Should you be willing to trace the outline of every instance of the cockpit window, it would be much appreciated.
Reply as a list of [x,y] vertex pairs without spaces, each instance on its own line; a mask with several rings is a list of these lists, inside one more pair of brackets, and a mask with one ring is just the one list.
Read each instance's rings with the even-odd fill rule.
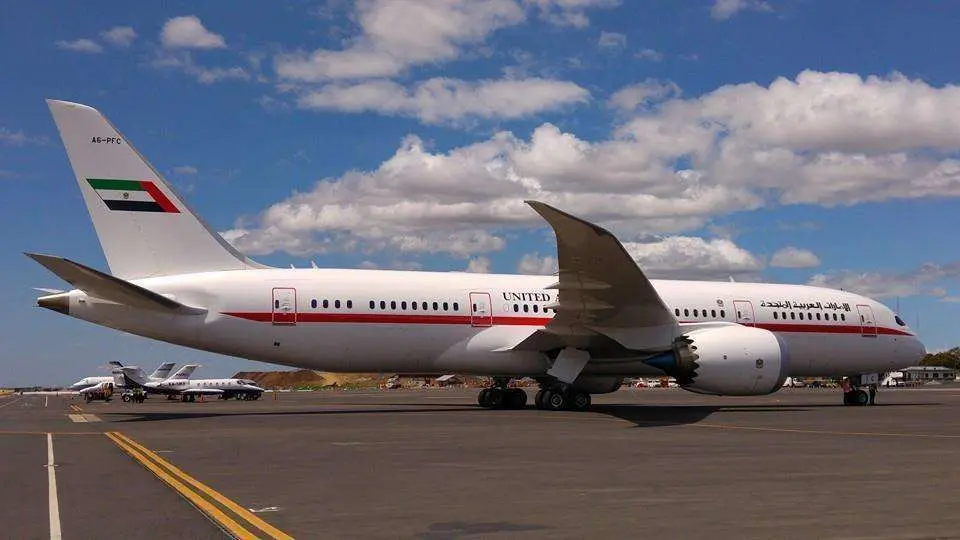
[[906,326],[906,323],[898,316],[900,315],[895,315],[895,320],[898,325],[902,326]]

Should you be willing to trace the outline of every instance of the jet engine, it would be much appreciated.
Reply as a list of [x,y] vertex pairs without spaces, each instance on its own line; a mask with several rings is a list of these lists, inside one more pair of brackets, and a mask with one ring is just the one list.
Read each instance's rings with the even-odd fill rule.
[[675,378],[683,389],[696,393],[722,395],[762,395],[772,393],[780,389],[788,374],[788,358],[787,349],[776,334],[763,329],[738,325],[730,325],[695,330],[676,339],[672,351],[648,360],[648,364],[659,368]]

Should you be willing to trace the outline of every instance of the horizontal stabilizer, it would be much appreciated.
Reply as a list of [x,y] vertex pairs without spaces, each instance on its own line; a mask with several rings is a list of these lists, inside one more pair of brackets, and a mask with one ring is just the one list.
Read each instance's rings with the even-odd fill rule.
[[133,307],[180,314],[206,314],[206,309],[187,306],[169,298],[134,284],[61,257],[57,257],[32,253],[24,253],[68,283],[94,297],[116,303]]

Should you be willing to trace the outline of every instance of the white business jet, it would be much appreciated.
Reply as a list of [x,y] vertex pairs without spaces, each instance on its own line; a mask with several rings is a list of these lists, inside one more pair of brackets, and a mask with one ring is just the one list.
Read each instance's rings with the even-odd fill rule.
[[527,203],[550,224],[557,236],[559,271],[554,277],[341,269],[283,269],[266,267],[240,254],[190,210],[186,203],[99,111],[81,104],[50,100],[49,104],[110,269],[109,274],[57,256],[27,254],[75,288],[38,298],[39,306],[114,329],[188,347],[282,365],[337,372],[452,373],[492,375],[495,384],[478,394],[483,407],[523,407],[528,399],[523,390],[507,388],[511,378],[534,377],[542,384],[534,402],[538,408],[586,410],[593,394],[615,392],[624,378],[670,376],[686,391],[720,395],[762,395],[778,391],[788,376],[851,376],[855,386],[844,396],[847,404],[867,403],[867,393],[856,387],[859,375],[885,372],[916,364],[926,351],[914,332],[886,306],[860,295],[818,287],[757,283],[649,280],[611,232],[538,201]]
[[164,394],[170,397],[180,396],[183,401],[195,401],[197,396],[216,396],[222,399],[229,399],[234,398],[246,400],[257,400],[265,390],[257,386],[254,381],[243,379],[205,379],[191,380],[189,376],[198,365],[191,365],[183,366],[180,371],[191,368],[184,376],[176,375],[164,381],[147,381],[139,368],[129,367],[120,368],[115,374],[117,384],[121,383],[130,388],[140,388],[150,394]]
[[[69,390],[80,391],[84,389],[96,386],[101,383],[115,383],[115,377],[111,376],[93,376],[89,377],[85,377],[70,385]],[[164,362],[146,378],[151,381],[157,381],[166,379],[175,364],[174,362]],[[121,363],[116,361],[112,361],[108,363],[115,368],[123,367]]]

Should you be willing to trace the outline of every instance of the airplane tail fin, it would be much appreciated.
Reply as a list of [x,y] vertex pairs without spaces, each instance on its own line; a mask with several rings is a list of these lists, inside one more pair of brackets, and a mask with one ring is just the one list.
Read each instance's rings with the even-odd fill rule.
[[112,274],[126,280],[150,277],[211,271],[238,270],[264,267],[239,253],[192,211],[164,179],[100,112],[88,106],[57,100],[47,100]]
[[120,386],[128,388],[140,388],[147,381],[143,371],[138,367],[120,367],[113,371],[115,386]]
[[175,373],[167,380],[188,380],[192,374],[196,369],[200,365],[188,364],[183,366]]
[[175,362],[165,362],[160,365],[149,377],[150,380],[165,380],[169,375],[175,365]]

